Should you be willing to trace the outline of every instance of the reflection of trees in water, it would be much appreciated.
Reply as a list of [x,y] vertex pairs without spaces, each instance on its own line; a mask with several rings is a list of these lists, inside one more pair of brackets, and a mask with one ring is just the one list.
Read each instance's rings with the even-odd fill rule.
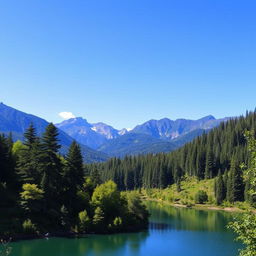
[[[168,229],[183,230],[209,231],[222,231],[226,230],[226,225],[235,215],[227,212],[209,210],[202,210],[183,208],[178,208],[151,202],[148,204],[151,214],[151,221],[150,228],[153,229],[164,230]],[[158,223],[158,225],[155,224]]]
[[127,249],[135,252],[138,251],[143,242],[148,236],[148,232],[142,232],[140,233],[119,234],[113,235],[102,235],[94,236],[85,241],[84,238],[82,244],[83,242],[84,250],[82,250],[91,253],[91,255],[103,255],[103,252],[107,254],[113,252],[121,252],[127,250]]
[[109,255],[119,253],[122,255],[122,252],[129,250],[135,253],[139,251],[140,247],[144,242],[148,236],[148,232],[143,232],[139,233],[120,234],[110,235],[95,235],[89,236],[85,238],[76,239],[54,238],[47,240],[44,239],[42,240],[24,241],[12,244],[13,250],[12,256],[59,256],[57,255],[66,256],[92,256]]
[[[22,241],[11,245],[13,249],[12,256],[71,256],[89,256],[124,255],[130,252],[130,255],[137,255],[149,235],[148,232],[143,232],[139,233],[120,234],[112,235],[94,235],[79,239],[66,239],[56,238],[45,240]],[[147,204],[151,213],[151,217],[149,229],[156,232],[165,232],[169,230],[180,230],[203,231],[222,231],[225,229],[226,225],[232,218],[234,214],[218,211],[206,211],[193,209],[177,208],[152,202]]]
[[157,230],[161,231],[168,230],[172,229],[172,226],[168,224],[165,223],[151,222],[149,224],[149,229],[152,230]]

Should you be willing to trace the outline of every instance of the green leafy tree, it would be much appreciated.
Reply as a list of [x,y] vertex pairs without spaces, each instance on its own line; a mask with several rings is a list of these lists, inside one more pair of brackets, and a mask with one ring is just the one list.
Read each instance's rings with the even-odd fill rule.
[[28,234],[35,234],[37,232],[37,228],[35,224],[33,223],[32,222],[30,219],[26,219],[23,223],[22,225],[23,229],[24,232]]
[[[94,208],[100,207],[103,210],[106,221],[106,222],[111,223],[114,217],[119,214],[122,207],[122,200],[120,194],[120,193],[117,189],[117,185],[112,181],[107,181],[107,182],[96,187],[92,196],[91,202]],[[112,210],[115,209],[115,211]]]
[[42,205],[44,197],[44,193],[42,189],[38,188],[39,187],[35,184],[23,184],[22,188],[22,192],[20,194],[20,205],[23,211],[24,215],[31,222],[26,222],[26,220],[23,224],[23,230],[26,232],[31,232],[34,225],[31,225],[31,230],[29,226],[32,222],[38,224],[39,229],[43,228],[44,222],[44,214],[42,213],[43,209]]
[[146,207],[143,203],[141,199],[141,197],[139,193],[135,191],[131,191],[133,192],[128,193],[127,197],[128,209],[130,215],[130,219],[127,221],[130,223],[134,223],[135,225],[140,227],[143,228],[147,227],[148,223],[149,213]]
[[23,184],[22,188],[22,192],[20,194],[20,201],[22,208],[26,211],[28,216],[33,218],[36,214],[40,213],[41,209],[42,211],[42,205],[41,207],[42,201],[42,200],[44,197],[44,191],[41,189],[35,184]]
[[103,230],[106,228],[105,217],[103,210],[99,207],[98,206],[95,210],[93,218],[93,221],[94,229],[99,232],[105,231]]
[[[253,212],[249,212],[245,213],[242,217],[237,219],[233,222],[229,224],[229,227],[233,229],[238,235],[237,239],[242,241],[245,245],[245,249],[241,250],[240,256],[256,256],[256,216]],[[242,166],[244,170],[245,180],[249,182],[251,186],[248,192],[252,197],[256,196],[256,141],[254,137],[254,132],[247,132],[246,134],[248,143],[249,159],[248,168],[244,165]]]
[[[91,221],[88,215],[86,210],[79,212],[79,231],[82,232],[88,232],[90,229],[91,225]],[[96,225],[98,225],[97,220],[94,221],[96,221]],[[98,217],[100,216],[96,216],[96,220]]]

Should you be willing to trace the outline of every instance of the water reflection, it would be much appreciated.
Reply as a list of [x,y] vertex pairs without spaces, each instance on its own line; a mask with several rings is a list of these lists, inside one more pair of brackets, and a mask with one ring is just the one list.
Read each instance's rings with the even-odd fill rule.
[[60,255],[63,256],[87,256],[91,255],[95,256],[106,255],[113,255],[114,252],[116,256],[117,255],[125,255],[126,252],[131,252],[135,253],[139,252],[141,244],[142,246],[144,240],[148,237],[149,233],[147,232],[142,232],[138,233],[123,234],[109,235],[91,235],[85,238],[75,239],[52,238],[48,240],[45,239],[41,240],[27,241],[23,241],[17,242],[12,244],[13,250],[13,256],[54,256]]
[[190,255],[197,256],[232,256],[237,255],[237,250],[242,246],[239,244],[235,244],[233,240],[234,236],[231,232],[226,230],[226,224],[233,218],[233,214],[219,211],[203,211],[192,209],[176,208],[151,202],[147,204],[151,214],[149,229],[147,232],[109,235],[92,235],[85,238],[77,239],[52,238],[48,240],[44,240],[24,241],[12,243],[13,251],[12,256],[142,256],[169,255],[186,256]]
[[156,208],[155,202],[149,202],[148,206],[151,212],[151,219],[150,230],[178,230],[201,231],[227,231],[226,225],[232,220],[235,215],[224,211],[202,210],[183,208],[182,209],[160,204]]

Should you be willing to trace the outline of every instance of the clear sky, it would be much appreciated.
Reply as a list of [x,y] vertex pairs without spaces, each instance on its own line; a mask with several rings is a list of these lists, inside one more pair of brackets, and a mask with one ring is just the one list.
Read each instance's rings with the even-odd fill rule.
[[65,111],[71,112],[76,116],[82,116],[90,122],[102,121],[119,128],[130,128],[149,119],[172,118],[187,118],[196,119],[209,114],[219,117],[239,115],[245,113],[246,109],[253,110],[256,106],[256,0],[99,0],[16,0],[0,1],[0,101],[26,112],[34,114],[54,122],[62,121],[58,113]]

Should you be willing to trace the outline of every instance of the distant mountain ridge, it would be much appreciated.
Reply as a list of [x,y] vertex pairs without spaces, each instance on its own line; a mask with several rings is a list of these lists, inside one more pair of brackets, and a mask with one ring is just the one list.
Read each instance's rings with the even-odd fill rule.
[[192,140],[203,133],[208,131],[217,126],[222,122],[227,120],[230,118],[217,119],[211,115],[196,120],[178,119],[174,121],[170,119],[166,118],[158,120],[150,120],[130,130],[124,129],[120,130],[116,129],[111,126],[101,122],[91,124],[81,117],[80,117],[67,120],[55,125],[60,129],[64,131],[79,142],[99,151],[103,152],[111,156],[122,157],[126,155],[166,152],[171,151],[179,147]]
[[[23,112],[8,106],[0,102],[0,133],[8,134],[11,132],[14,140],[23,140],[23,135],[25,131],[29,126],[32,122],[35,127],[38,135],[42,135],[46,127],[49,123],[45,120],[36,116],[29,114]],[[105,154],[94,150],[85,145],[81,145],[81,147],[85,162],[105,161],[109,157]],[[74,139],[63,131],[59,129],[59,139],[62,146],[61,151],[64,153],[66,153],[69,146]]]
[[126,129],[118,130],[109,125],[106,124],[101,122],[92,124],[88,123],[86,119],[84,119],[81,117],[76,117],[78,118],[74,118],[66,120],[58,124],[55,126],[62,130],[81,143],[90,147],[94,149],[98,148],[109,140],[114,139],[127,133],[129,132]]
[[[59,130],[59,139],[62,146],[61,152],[66,153],[69,146],[74,139],[80,143],[85,162],[93,162],[104,161],[111,157],[123,157],[126,155],[132,155],[152,153],[167,152],[174,150],[188,142],[192,141],[196,137],[211,130],[211,129],[228,120],[230,118],[216,119],[210,115],[197,120],[178,119],[174,121],[170,119],[166,118],[158,120],[150,120],[142,124],[138,125],[133,129],[126,129],[118,130],[107,124],[101,122],[95,123],[90,123],[82,117],[72,118],[55,125]],[[0,103],[0,133],[9,134],[7,133],[12,132],[14,140],[23,140],[23,134],[30,124],[33,123],[37,131],[38,135],[42,134],[49,123],[45,120],[34,115],[28,114]]]
[[134,133],[140,133],[147,134],[153,137],[170,141],[198,129],[207,130],[211,129],[217,126],[222,122],[228,120],[228,118],[219,119],[215,119],[212,115],[210,115],[197,120],[178,119],[174,121],[167,118],[165,118],[158,120],[150,120],[146,122],[141,125],[137,125],[132,131]]
[[124,158],[127,155],[135,155],[153,153],[165,152],[169,152],[175,150],[178,146],[178,144],[169,142],[163,140],[157,139],[145,134],[129,133],[126,134],[115,139],[109,140],[101,146],[98,150],[107,154],[111,156]]

